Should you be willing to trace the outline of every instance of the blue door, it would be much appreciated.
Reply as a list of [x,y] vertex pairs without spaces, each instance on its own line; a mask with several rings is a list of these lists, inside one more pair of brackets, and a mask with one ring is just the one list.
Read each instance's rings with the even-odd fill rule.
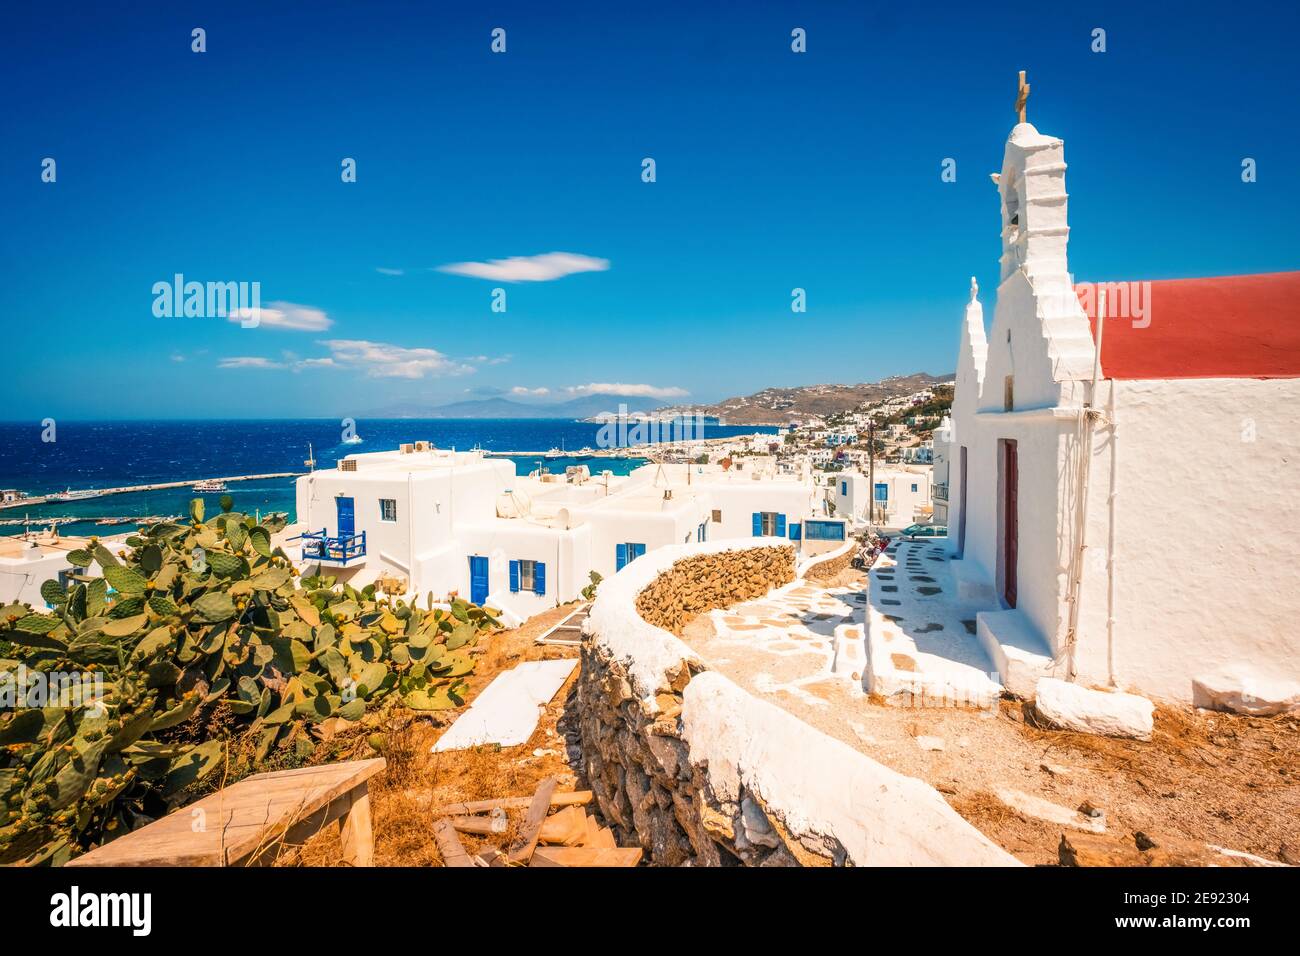
[[350,497],[336,497],[338,536],[342,538],[350,537],[355,534],[354,513],[354,499]]
[[471,592],[470,599],[473,604],[482,605],[487,601],[489,586],[489,565],[488,558],[484,556],[469,556],[470,570],[470,588]]

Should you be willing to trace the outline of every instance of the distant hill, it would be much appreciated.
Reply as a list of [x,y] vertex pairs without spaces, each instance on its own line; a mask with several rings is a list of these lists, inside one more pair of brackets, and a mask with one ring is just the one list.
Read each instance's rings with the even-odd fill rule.
[[435,419],[461,418],[472,419],[502,418],[521,419],[584,419],[606,412],[617,413],[621,404],[630,412],[650,411],[655,405],[655,399],[606,395],[590,395],[552,404],[532,404],[501,398],[470,400],[438,406],[429,406],[416,403],[400,403],[372,410],[361,417],[382,419],[389,418]]
[[659,414],[700,414],[717,417],[722,422],[732,425],[783,425],[813,416],[822,417],[856,408],[863,404],[881,401],[909,394],[934,385],[951,382],[956,378],[953,374],[937,376],[919,372],[904,376],[894,376],[875,383],[862,383],[854,385],[824,384],[785,388],[767,388],[751,395],[731,398],[709,405],[680,405],[658,410]]

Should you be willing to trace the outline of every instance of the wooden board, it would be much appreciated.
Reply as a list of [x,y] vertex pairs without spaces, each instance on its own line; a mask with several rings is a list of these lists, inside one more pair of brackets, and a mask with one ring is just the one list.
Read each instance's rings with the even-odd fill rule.
[[608,849],[617,847],[616,841],[611,830],[599,825],[594,817],[586,817],[586,836],[582,843],[587,847]]
[[529,864],[530,867],[633,867],[639,862],[642,852],[641,848],[543,847],[538,847],[533,854]]
[[[549,844],[577,845],[583,842],[587,834],[586,816],[580,807],[570,806],[544,819],[539,834],[539,842]],[[497,832],[492,829],[492,819],[486,815],[462,816],[445,817],[457,831],[478,836],[490,836]]]
[[[434,817],[481,814],[499,807],[507,810],[529,808],[533,799],[532,795],[457,803],[444,806],[433,811]],[[576,791],[572,792],[555,792],[551,795],[550,806],[555,807],[574,805],[584,805],[592,801],[594,794],[590,791]]]
[[520,833],[519,843],[508,852],[511,862],[528,862],[537,844],[541,827],[547,814],[551,797],[558,782],[555,777],[549,777],[541,783],[532,799]]
[[577,845],[584,843],[588,831],[587,822],[588,818],[584,810],[578,806],[570,806],[553,814],[544,821],[539,836],[539,842],[544,844]]
[[437,844],[444,863],[448,867],[472,867],[476,865],[465,849],[449,820],[442,819],[435,822],[433,832]]
[[386,766],[383,757],[253,775],[68,862],[70,866],[213,866],[234,865],[265,854],[297,825],[309,821],[320,830],[349,811],[353,802],[349,795]]

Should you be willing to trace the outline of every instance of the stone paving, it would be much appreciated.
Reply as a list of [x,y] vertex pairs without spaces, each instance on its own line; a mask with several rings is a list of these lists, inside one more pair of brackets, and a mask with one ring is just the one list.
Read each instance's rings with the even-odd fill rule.
[[1002,690],[992,661],[974,635],[976,610],[957,599],[955,585],[948,571],[944,545],[926,541],[898,542],[881,555],[870,573],[870,604],[867,616],[868,689],[892,702],[918,706],[947,706],[953,703],[987,708]]
[[758,599],[711,612],[688,625],[682,636],[707,662],[755,692],[772,696],[777,704],[819,709],[872,694],[888,703],[910,706],[990,706],[1002,690],[990,659],[974,635],[975,610],[958,601],[942,545],[931,542],[899,542],[879,557],[868,578],[857,586],[820,587],[799,579]]
[[811,707],[828,707],[833,685],[856,696],[864,695],[864,629],[867,596],[851,587],[824,588],[797,581],[756,600],[713,611],[687,626],[682,637],[713,665],[757,692],[787,697]]

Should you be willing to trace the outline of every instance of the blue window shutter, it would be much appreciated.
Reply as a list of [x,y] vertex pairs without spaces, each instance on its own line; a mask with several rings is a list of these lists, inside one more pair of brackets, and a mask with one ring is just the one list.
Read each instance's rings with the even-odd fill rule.
[[793,522],[789,524],[789,539],[794,541],[801,540],[802,534],[801,524],[797,522]]
[[762,536],[762,517],[761,513],[753,513],[752,518],[752,522],[753,536],[757,537]]
[[616,571],[625,567],[628,561],[627,546],[624,542],[616,545]]
[[786,535],[786,515],[779,513],[776,516],[776,536],[783,537]]
[[841,494],[847,497],[847,481],[841,481]]
[[519,561],[512,559],[509,563],[509,584],[511,592],[519,592]]
[[536,562],[534,576],[534,592],[538,595],[545,595],[546,591],[546,567],[544,563]]
[[633,552],[630,557],[633,559],[644,555],[646,551],[646,545],[643,543],[638,543],[633,545]]

